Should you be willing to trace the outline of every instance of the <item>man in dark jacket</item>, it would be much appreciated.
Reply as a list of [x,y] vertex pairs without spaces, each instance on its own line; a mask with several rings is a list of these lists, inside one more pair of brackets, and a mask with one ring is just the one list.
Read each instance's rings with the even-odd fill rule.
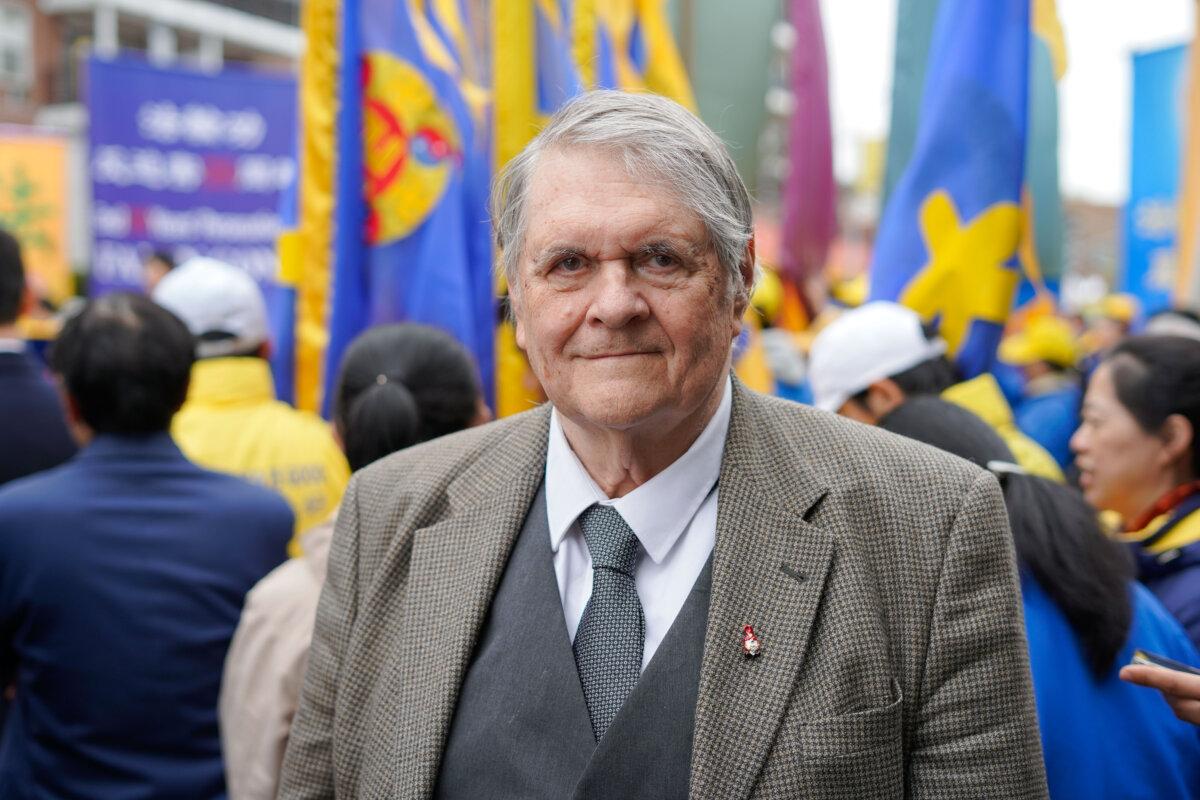
[[0,797],[15,800],[64,797],[181,797],[214,800],[226,797],[216,709],[222,665],[248,589],[283,560],[294,519],[284,499],[268,489],[200,468],[185,459],[168,434],[171,418],[186,396],[194,340],[181,321],[143,296],[115,294],[94,301],[64,327],[52,354],[52,366],[64,385],[72,423],[86,443],[79,455],[64,466],[11,483],[0,490],[0,685],[15,684],[15,698],[0,741]]
[[75,445],[68,432],[61,404],[53,387],[46,379],[39,364],[29,352],[16,326],[17,318],[29,302],[19,244],[11,234],[0,228],[0,484],[58,465],[75,454]]

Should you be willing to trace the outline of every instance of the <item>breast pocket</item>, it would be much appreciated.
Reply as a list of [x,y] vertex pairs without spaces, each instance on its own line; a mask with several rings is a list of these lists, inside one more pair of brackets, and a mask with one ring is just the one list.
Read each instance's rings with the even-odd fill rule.
[[893,699],[884,705],[829,718],[799,722],[791,732],[795,738],[793,744],[797,756],[803,760],[850,757],[884,748],[891,744],[899,744],[901,736],[902,704],[902,694],[898,682],[893,679],[891,683]]
[[794,721],[781,733],[783,738],[774,759],[781,783],[805,796],[853,798],[857,799],[902,797],[904,788],[904,760],[902,738],[902,692],[894,678],[891,682],[892,698],[888,703],[864,710],[828,718]]

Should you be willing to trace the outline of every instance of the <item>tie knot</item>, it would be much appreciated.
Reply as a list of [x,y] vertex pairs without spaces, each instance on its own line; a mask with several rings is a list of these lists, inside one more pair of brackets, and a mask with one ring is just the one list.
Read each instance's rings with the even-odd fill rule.
[[634,532],[615,508],[611,506],[595,504],[584,511],[578,520],[593,561],[593,568],[604,568],[634,577],[640,551],[640,543]]

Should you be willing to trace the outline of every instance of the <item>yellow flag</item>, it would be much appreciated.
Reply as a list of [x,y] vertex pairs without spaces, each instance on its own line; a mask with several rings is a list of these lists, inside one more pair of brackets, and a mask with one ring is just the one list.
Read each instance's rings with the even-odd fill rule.
[[697,107],[683,62],[671,32],[664,0],[579,0],[575,7],[572,28],[573,51],[584,85],[589,88],[616,88],[628,91],[649,91],[669,97],[695,112]]

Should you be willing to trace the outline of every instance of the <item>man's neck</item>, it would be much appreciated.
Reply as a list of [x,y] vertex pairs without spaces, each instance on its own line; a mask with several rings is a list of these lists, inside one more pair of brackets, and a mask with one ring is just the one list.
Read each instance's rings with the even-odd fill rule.
[[21,340],[24,338],[17,325],[13,323],[14,324],[0,325],[0,339],[17,340]]
[[560,416],[563,432],[576,456],[600,489],[610,498],[616,499],[629,493],[667,468],[684,454],[702,433],[720,405],[727,381],[722,380],[698,408],[673,424],[655,418],[630,429],[620,430],[582,425],[564,415]]

